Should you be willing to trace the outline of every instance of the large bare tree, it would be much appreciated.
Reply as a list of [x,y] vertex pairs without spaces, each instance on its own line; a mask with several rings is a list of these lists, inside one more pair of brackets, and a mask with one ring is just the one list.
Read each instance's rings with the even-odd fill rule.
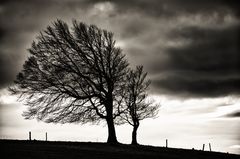
[[139,127],[141,119],[142,120],[148,118],[152,118],[156,116],[158,112],[159,104],[154,104],[154,100],[147,99],[148,95],[147,94],[147,90],[150,84],[150,80],[147,79],[147,73],[143,71],[143,66],[137,66],[135,70],[130,70],[126,77],[126,86],[123,92],[122,91],[122,95],[124,98],[125,109],[116,122],[117,124],[121,124],[125,122],[126,122],[133,126],[132,137],[132,144],[134,145],[138,144],[137,139],[137,131]]
[[117,143],[117,141],[114,124],[114,119],[121,113],[119,107],[121,106],[119,93],[122,89],[128,65],[124,55],[121,53],[121,49],[115,46],[115,41],[113,38],[113,33],[101,29],[93,25],[88,25],[74,21],[71,30],[65,22],[58,20],[45,30],[39,34],[29,50],[30,53],[28,58],[23,66],[23,70],[18,74],[14,85],[9,88],[12,93],[19,95],[19,99],[24,101],[28,108],[24,115],[26,119],[30,119],[35,118],[46,122],[63,123],[85,123],[90,122],[97,123],[102,119],[107,122],[108,130],[108,143]]

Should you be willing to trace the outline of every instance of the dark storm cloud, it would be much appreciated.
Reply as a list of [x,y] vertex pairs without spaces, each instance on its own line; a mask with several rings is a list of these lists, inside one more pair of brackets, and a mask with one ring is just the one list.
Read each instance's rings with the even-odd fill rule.
[[0,89],[4,87],[8,86],[8,85],[10,82],[10,80],[14,79],[15,75],[12,73],[16,71],[15,70],[14,67],[15,69],[16,62],[14,62],[14,58],[16,61],[16,56],[12,57],[5,55],[7,56],[0,56],[0,77],[1,75],[0,80]]
[[240,115],[240,111],[236,111],[238,112],[234,112],[226,115],[226,117],[234,117],[232,118],[238,117],[239,119]]
[[[239,2],[234,0],[225,1],[223,0],[205,0],[201,1],[181,0],[130,0],[132,1],[123,0],[119,1],[115,0],[110,1],[92,0],[64,0],[60,1],[56,0],[12,0],[8,1],[1,1],[0,12],[0,74],[0,89],[10,84],[20,69],[27,56],[27,49],[38,33],[49,25],[55,20],[59,18],[69,23],[74,18],[80,21],[91,23],[114,32],[116,36],[117,42],[123,43],[122,47],[132,65],[144,65],[145,69],[149,72],[149,77],[153,80],[152,87],[154,92],[175,95],[204,96],[220,96],[230,94],[239,94],[239,32],[238,26],[235,23],[238,13],[237,7]],[[224,24],[230,26],[215,28]]]
[[186,47],[169,49],[168,51],[171,58],[171,67],[176,68],[179,70],[205,72],[213,73],[214,75],[218,74],[222,74],[227,75],[226,73],[235,73],[239,75],[240,71],[240,53],[239,55],[240,48],[239,44],[240,40],[240,27],[238,24],[237,26],[220,29],[214,28],[210,29],[206,29],[195,27],[188,27],[172,32],[172,38],[177,38],[174,40],[185,40],[191,43],[185,46]]
[[182,1],[176,0],[150,0],[146,1],[142,0],[122,0],[120,1],[116,0],[111,1],[115,3],[116,3],[118,8],[120,12],[140,12],[151,16],[162,17],[169,17],[174,16],[177,14],[199,14],[199,13],[207,15],[216,12],[222,13],[223,14],[228,11],[231,10],[235,15],[239,15],[239,11],[238,7],[240,3],[238,0],[203,0],[199,1],[191,0],[180,0]]
[[79,8],[79,7],[86,8],[94,1],[89,2],[72,0],[68,1],[61,1],[61,2],[54,0],[20,0],[22,1],[14,0],[9,0],[7,1],[1,1],[0,6],[0,89],[5,87],[12,83],[16,75],[21,68],[24,60],[27,56],[27,52],[26,50],[39,32],[48,25],[54,20],[58,18],[66,18],[65,15],[68,16],[68,11],[72,14],[76,14]]
[[[185,46],[173,48],[168,48],[167,53],[168,57],[167,69],[162,78],[154,79],[153,83],[156,87],[163,88],[166,92],[176,94],[190,94],[194,96],[223,96],[231,94],[240,94],[240,48],[239,44],[240,40],[240,25],[229,27],[222,29],[215,28],[209,29],[194,27],[187,27],[174,31],[170,34],[169,38],[182,41],[188,41]],[[159,73],[158,67],[154,66],[151,68],[157,73]]]

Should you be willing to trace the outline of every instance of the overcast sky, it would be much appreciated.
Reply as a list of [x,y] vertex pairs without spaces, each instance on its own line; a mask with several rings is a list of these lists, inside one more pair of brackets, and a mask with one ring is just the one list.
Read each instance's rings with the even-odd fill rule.
[[[52,140],[102,141],[106,141],[107,133],[105,122],[99,126],[87,125],[53,125],[35,121],[25,121],[21,115],[25,107],[8,94],[7,89],[21,69],[28,54],[27,50],[36,36],[56,19],[61,19],[67,22],[70,26],[73,19],[98,26],[113,32],[118,44],[126,55],[132,67],[136,65],[143,65],[152,81],[150,95],[162,104],[158,118],[143,121],[139,129],[139,143],[163,146],[165,138],[169,139],[169,145],[174,147],[190,148],[194,147],[201,150],[202,144],[212,142],[213,150],[227,152],[240,153],[240,102],[239,98],[240,92],[240,15],[238,0],[203,0],[199,1],[191,0],[116,0],[110,1],[90,0],[7,0],[0,2],[0,121],[0,138],[26,139],[28,131],[32,130],[36,138],[43,139],[45,130],[49,132]],[[124,143],[129,143],[131,139],[131,126],[117,126],[117,138]]]

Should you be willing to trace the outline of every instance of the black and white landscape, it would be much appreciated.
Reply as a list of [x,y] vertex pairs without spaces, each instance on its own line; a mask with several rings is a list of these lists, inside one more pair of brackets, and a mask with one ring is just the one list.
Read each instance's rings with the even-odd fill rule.
[[[149,98],[154,99],[154,104],[160,104],[159,111],[156,117],[142,120],[138,130],[138,143],[144,145],[165,146],[167,138],[169,147],[177,148],[196,149],[201,150],[204,143],[207,151],[210,142],[213,151],[226,152],[240,154],[240,98],[240,28],[240,21],[239,2],[235,0],[204,0],[200,1],[188,0],[118,0],[107,1],[97,0],[10,0],[0,1],[0,135],[0,139],[14,139],[27,140],[31,130],[32,139],[45,140],[45,133],[48,132],[48,140],[53,141],[106,142],[108,136],[107,125],[104,120],[94,125],[90,122],[84,124],[68,123],[64,124],[46,123],[40,120],[25,120],[22,114],[28,108],[22,102],[18,101],[16,96],[10,95],[9,87],[13,86],[13,82],[18,74],[23,68],[24,63],[30,55],[28,49],[32,47],[32,42],[37,40],[37,36],[49,26],[53,26],[58,19],[66,23],[69,27],[73,29],[73,19],[88,25],[92,24],[100,28],[112,32],[116,41],[116,46],[121,48],[129,63],[129,67],[133,69],[138,65],[143,65],[144,69],[148,74],[151,84],[148,92]],[[132,126],[126,123],[116,126],[116,135],[119,142],[130,144],[131,138]]]

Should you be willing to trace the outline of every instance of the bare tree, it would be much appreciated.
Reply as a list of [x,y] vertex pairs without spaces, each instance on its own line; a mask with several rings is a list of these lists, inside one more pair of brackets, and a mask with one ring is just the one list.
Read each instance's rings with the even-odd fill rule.
[[126,107],[125,112],[126,113],[122,113],[116,122],[121,124],[125,122],[126,122],[133,126],[132,137],[132,144],[136,145],[137,143],[138,145],[137,138],[137,131],[140,124],[140,121],[146,118],[152,118],[156,116],[158,112],[159,105],[155,104],[153,104],[153,100],[148,100],[147,98],[147,94],[146,92],[150,84],[150,80],[146,80],[147,73],[143,71],[143,66],[138,66],[137,65],[136,70],[131,70],[127,76],[126,77],[127,84],[124,92],[122,95],[124,96],[124,102]]
[[119,100],[119,92],[125,83],[123,80],[127,71],[128,63],[121,51],[121,49],[115,46],[115,40],[113,40],[113,33],[100,29],[93,25],[89,26],[83,23],[79,23],[73,20],[73,26],[70,30],[66,23],[58,19],[52,26],[48,26],[46,30],[40,33],[36,41],[33,41],[32,46],[29,50],[30,54],[23,67],[23,69],[18,75],[13,86],[8,89],[13,93],[19,95],[19,99],[24,101],[28,107],[27,111],[23,113],[26,119],[30,119],[35,118],[46,122],[63,123],[89,123],[87,122],[97,123],[102,119],[107,122],[108,130],[108,143],[117,143],[117,141],[114,124],[114,119],[121,113],[119,108],[121,104]]

